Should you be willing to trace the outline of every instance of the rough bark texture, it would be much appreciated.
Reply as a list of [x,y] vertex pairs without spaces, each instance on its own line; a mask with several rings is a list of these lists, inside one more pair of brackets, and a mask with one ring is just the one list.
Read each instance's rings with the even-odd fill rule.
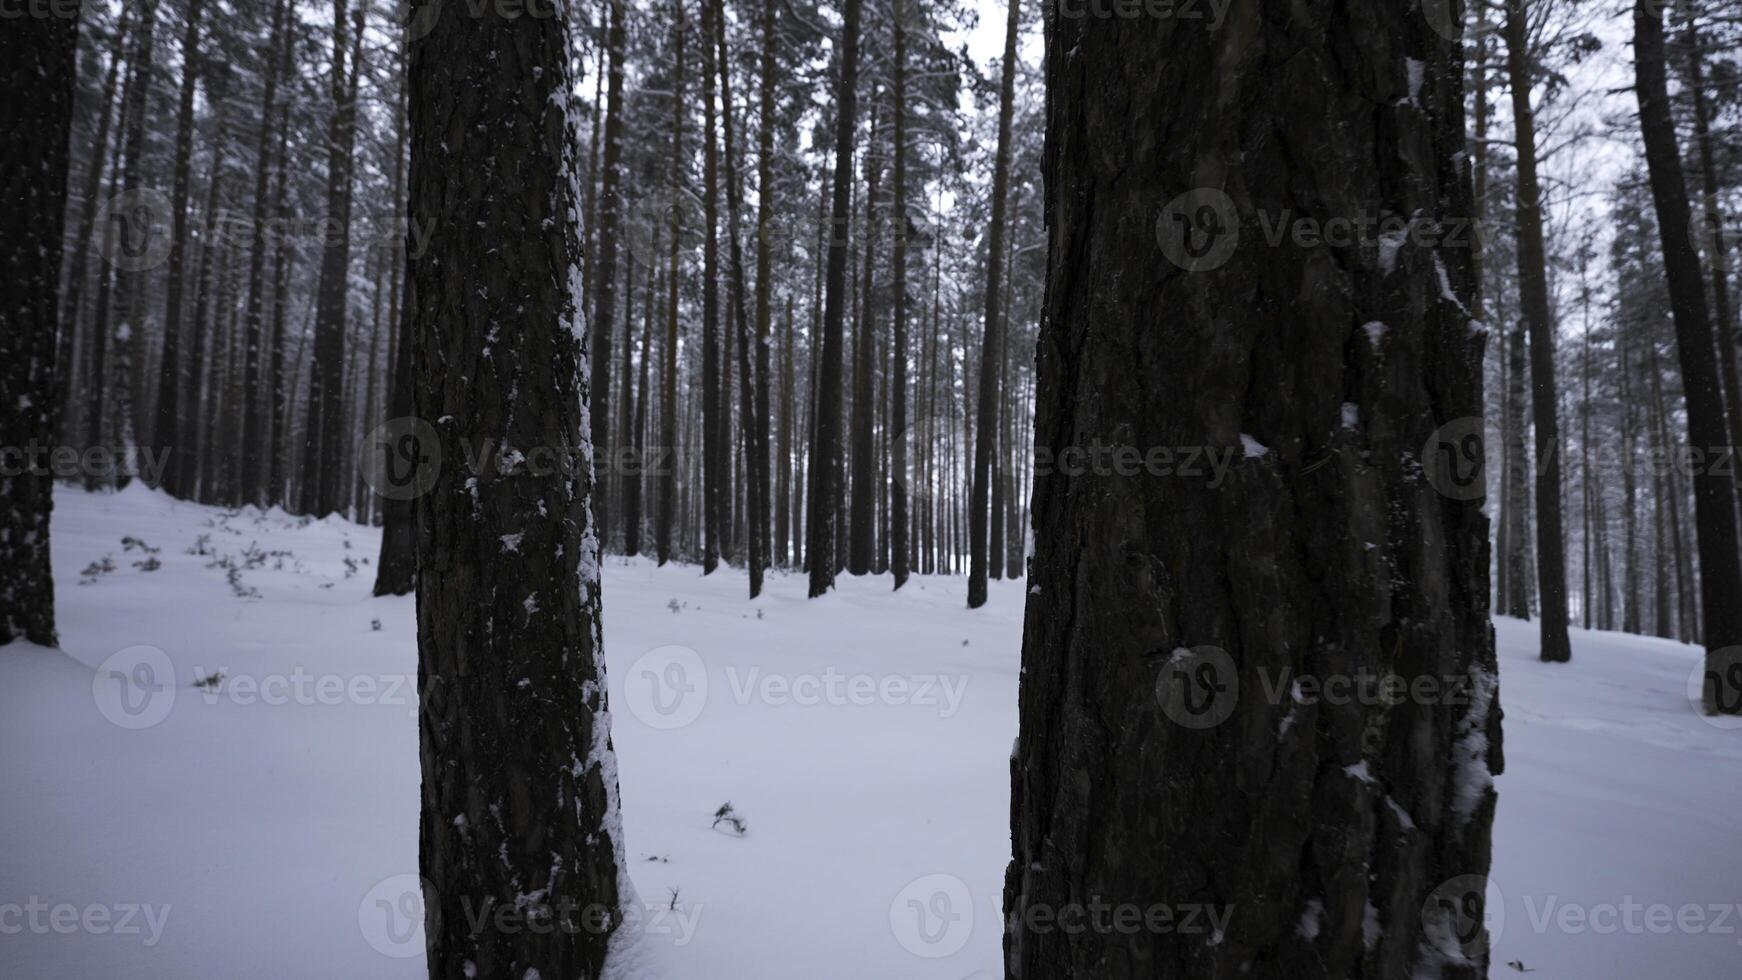
[[[1687,411],[1689,440],[1694,451],[1713,455],[1728,444],[1712,331],[1699,261],[1690,232],[1690,208],[1667,92],[1664,34],[1661,4],[1640,0],[1634,8],[1636,88],[1651,187],[1658,218]],[[1742,555],[1738,551],[1733,483],[1722,466],[1704,465],[1693,476],[1707,668],[1706,710],[1742,713],[1742,687],[1734,669],[1742,639]]]
[[[1236,3],[1220,33],[1165,19],[1118,24],[1057,17],[1048,24],[1046,178],[1049,275],[1038,353],[1037,452],[1091,444],[1232,447],[1237,462],[1226,480],[1043,471],[1037,479],[1012,806],[1014,852],[1005,888],[1007,975],[1025,978],[1481,978],[1488,959],[1480,913],[1500,757],[1500,717],[1488,599],[1488,524],[1479,502],[1482,329],[1471,320],[1471,254],[1447,235],[1407,241],[1390,256],[1371,239],[1349,248],[1266,241],[1258,216],[1416,218],[1447,226],[1470,215],[1460,45],[1432,33],[1416,12],[1387,0],[1343,0],[1310,8]],[[1222,192],[1240,236],[1223,266],[1190,273],[1157,249],[1157,221],[1172,197],[1196,188]],[[1225,928],[1063,931],[1034,926],[1037,917],[1096,901],[1147,910],[1203,903],[1225,911]],[[1288,679],[1390,676],[1436,679],[1439,695],[1384,699],[1292,698]],[[1195,243],[1223,244],[1212,223],[1197,225]]]
[[[254,235],[250,242],[244,344],[245,396],[240,481],[243,502],[263,507],[268,504],[266,455],[269,444],[267,433],[268,405],[259,395],[263,377],[268,375],[262,363],[265,325],[267,235]],[[276,4],[271,36],[271,65],[265,73],[254,179],[253,215],[255,228],[265,228],[269,204],[269,184],[274,115],[277,110],[277,87],[280,75],[288,72],[288,45],[285,38],[289,0]],[[394,114],[397,134],[403,135],[403,113],[396,98]],[[394,206],[401,200],[398,164],[396,162]]]
[[[431,977],[598,978],[619,911],[621,854],[615,766],[609,737],[599,619],[598,540],[589,514],[593,477],[587,461],[586,390],[576,125],[570,109],[572,25],[560,17],[471,17],[449,4],[410,54],[411,217],[433,234],[426,252],[408,258],[416,414],[435,428],[434,483],[418,505],[420,738],[423,781],[420,845]],[[526,465],[471,472],[461,440],[488,445]],[[497,928],[501,908],[519,917],[520,927]],[[468,916],[490,915],[477,930]]]
[[53,482],[50,469],[58,391],[55,374],[63,232],[66,208],[68,149],[75,88],[78,23],[76,7],[65,16],[14,17],[0,32],[0,66],[6,80],[6,97],[0,101],[0,131],[7,135],[0,157],[0,229],[0,405],[0,558],[0,647],[21,638],[47,647],[57,644],[49,535]]

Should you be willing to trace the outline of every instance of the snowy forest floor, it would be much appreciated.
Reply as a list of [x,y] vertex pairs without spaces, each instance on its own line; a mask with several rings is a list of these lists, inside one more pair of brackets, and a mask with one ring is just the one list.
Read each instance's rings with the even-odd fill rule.
[[[116,495],[59,492],[52,526],[62,652],[17,647],[0,656],[0,904],[26,907],[0,920],[0,975],[35,977],[422,977],[422,937],[413,928],[419,796],[414,601],[371,598],[378,530],[183,504],[137,486]],[[612,558],[605,563],[604,620],[629,869],[642,906],[622,973],[682,979],[1000,978],[1000,890],[1008,849],[1008,761],[1015,732],[1022,583],[995,583],[986,609],[965,611],[962,579],[920,577],[893,595],[887,577],[843,578],[839,594],[807,602],[802,577],[774,574],[762,600],[745,601],[743,574]],[[1500,779],[1493,881],[1502,898],[1492,976],[1515,976],[1517,960],[1539,980],[1611,977],[1731,978],[1742,971],[1741,731],[1719,728],[1693,711],[1686,690],[1698,652],[1673,642],[1575,630],[1571,666],[1538,664],[1532,624],[1498,621],[1508,771]],[[961,918],[926,932],[908,901],[930,902],[940,881]],[[115,669],[163,687],[149,699],[123,702]],[[748,823],[743,836],[710,824],[725,801]]]

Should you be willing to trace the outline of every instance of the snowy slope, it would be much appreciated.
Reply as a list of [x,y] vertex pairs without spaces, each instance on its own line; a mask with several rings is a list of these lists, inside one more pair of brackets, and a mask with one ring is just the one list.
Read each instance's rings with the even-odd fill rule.
[[[279,515],[228,515],[133,488],[118,495],[60,494],[55,515],[55,557],[64,653],[19,647],[0,654],[0,976],[59,977],[421,977],[423,971],[414,911],[418,785],[413,601],[369,598],[379,533],[335,520],[310,524]],[[671,978],[998,978],[999,892],[1008,849],[1008,758],[1014,734],[1021,584],[995,583],[988,608],[966,612],[961,580],[921,578],[893,596],[887,579],[845,580],[840,594],[809,603],[801,578],[772,575],[769,596],[747,603],[741,575],[608,560],[605,623],[630,870],[641,900],[624,973]],[[1684,688],[1697,654],[1677,643],[1576,632],[1572,667],[1536,664],[1527,623],[1499,623],[1509,772],[1501,778],[1494,881],[1504,898],[1494,976],[1517,958],[1539,978],[1742,976],[1742,854],[1732,825],[1742,809],[1742,733],[1715,727],[1691,711]],[[726,800],[748,823],[743,837],[709,824]],[[81,585],[81,570],[108,554],[116,569]],[[127,535],[158,549],[156,571],[143,551],[122,548]],[[1655,902],[1683,920],[1664,934]],[[953,920],[920,920],[915,909],[948,909]],[[215,690],[194,682],[222,670]]]

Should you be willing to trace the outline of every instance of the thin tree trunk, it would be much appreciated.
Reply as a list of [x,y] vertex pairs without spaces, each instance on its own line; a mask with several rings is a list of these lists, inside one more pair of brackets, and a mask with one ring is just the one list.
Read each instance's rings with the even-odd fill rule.
[[[1712,363],[1713,337],[1698,257],[1690,235],[1690,213],[1680,154],[1668,99],[1661,4],[1639,0],[1634,9],[1636,90],[1651,187],[1657,213],[1678,349],[1688,421],[1688,440],[1702,453],[1727,444],[1724,410],[1717,369]],[[1742,713],[1742,602],[1742,554],[1738,548],[1733,480],[1714,467],[1702,467],[1693,478],[1707,663],[1703,708],[1709,712]]]
[[1531,102],[1528,43],[1523,0],[1508,0],[1506,9],[1507,61],[1514,116],[1517,178],[1516,247],[1523,314],[1530,334],[1530,369],[1535,439],[1538,455],[1536,475],[1536,564],[1540,610],[1540,659],[1545,662],[1570,661],[1563,526],[1561,508],[1561,445],[1558,422],[1554,353],[1555,347],[1549,302],[1540,189],[1538,185],[1534,112]]
[[687,108],[684,102],[685,78],[684,44],[685,16],[683,0],[674,0],[676,43],[673,109],[674,117],[670,198],[670,242],[667,320],[663,351],[661,435],[655,450],[661,462],[658,480],[659,499],[655,533],[657,562],[663,566],[671,558],[675,520],[677,467],[686,457],[677,456],[677,348],[679,316],[681,210],[679,204],[683,189],[683,118]]
[[845,289],[854,135],[856,123],[862,0],[843,0],[836,106],[836,139],[823,320],[815,362],[817,395],[810,466],[814,474],[807,507],[810,514],[805,552],[809,567],[809,597],[816,598],[834,587],[836,572],[838,509],[840,500],[842,344],[845,307]]
[[988,568],[988,510],[998,401],[995,380],[1001,356],[1002,279],[1007,195],[1010,179],[1013,106],[1020,0],[1007,0],[1007,21],[1000,94],[999,131],[992,187],[991,215],[986,262],[985,321],[981,355],[969,511],[969,557],[968,608],[978,608],[986,603]]

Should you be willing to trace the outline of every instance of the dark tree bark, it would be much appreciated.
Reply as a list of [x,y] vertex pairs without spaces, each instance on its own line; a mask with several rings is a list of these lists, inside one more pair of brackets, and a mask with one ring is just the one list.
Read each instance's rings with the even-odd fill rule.
[[849,467],[850,475],[848,501],[846,571],[856,576],[870,573],[875,530],[875,452],[873,435],[876,406],[873,390],[875,331],[877,314],[874,282],[879,229],[877,214],[880,185],[878,87],[873,84],[868,143],[862,162],[865,190],[862,278],[859,283],[860,301],[853,342]]
[[[892,282],[893,300],[892,389],[890,466],[894,479],[885,482],[891,494],[889,521],[891,562],[894,589],[900,590],[910,575],[909,513],[907,489],[909,479],[907,383],[908,339],[908,249],[909,229],[907,191],[907,18],[899,15],[894,17],[894,118],[893,151],[894,240],[892,254]],[[894,0],[906,4],[912,0]]]
[[0,100],[0,131],[7,135],[0,157],[0,227],[0,430],[0,447],[7,447],[6,475],[0,477],[0,647],[20,639],[47,647],[58,644],[49,538],[53,483],[51,457],[59,398],[56,349],[60,320],[60,280],[67,194],[69,146],[77,72],[77,7],[60,16],[14,17],[0,33],[0,70],[6,79],[5,98]]
[[[772,477],[770,453],[770,341],[772,326],[771,240],[774,218],[774,148],[776,63],[775,52],[776,0],[764,0],[761,12],[758,149],[758,231],[756,245],[755,329],[756,343],[753,435],[755,443],[754,484],[760,488],[753,523],[758,546],[771,564],[781,559],[769,554],[773,546],[771,522],[773,507],[770,491]],[[783,442],[781,453],[787,452]]]
[[348,0],[333,0],[332,55],[329,89],[332,105],[327,130],[326,216],[316,294],[313,360],[309,377],[299,505],[302,513],[318,518],[341,510],[344,481],[339,459],[347,438],[343,398],[351,241],[352,158],[355,135],[357,81],[360,67],[352,58],[347,68],[349,31],[362,32],[363,8],[356,8],[354,25]]
[[[1688,77],[1687,86],[1693,109],[1693,133],[1702,187],[1701,212],[1703,239],[1712,271],[1713,316],[1731,447],[1742,447],[1742,386],[1738,380],[1737,353],[1734,335],[1735,327],[1729,285],[1729,266],[1711,127],[1711,107],[1705,79],[1704,53],[1692,6],[1683,6],[1684,26],[1684,49]],[[1732,465],[1731,469],[1737,492],[1742,492],[1742,466]]]
[[[267,401],[259,397],[264,373],[262,364],[265,316],[267,236],[259,232],[265,227],[270,203],[269,186],[274,114],[289,111],[288,101],[281,111],[276,102],[280,76],[288,72],[287,23],[290,0],[275,5],[267,69],[265,73],[256,157],[253,214],[255,232],[250,241],[244,344],[245,396],[240,481],[243,502],[263,507],[268,505],[266,453],[269,445]],[[395,107],[396,146],[403,147],[403,112],[396,96]],[[394,206],[402,199],[399,163],[395,162]]]
[[1545,662],[1568,662],[1571,656],[1561,500],[1561,445],[1558,421],[1553,328],[1549,303],[1541,199],[1537,176],[1536,141],[1524,0],[1508,0],[1506,10],[1507,60],[1515,128],[1517,187],[1516,212],[1516,247],[1523,314],[1530,334],[1530,369],[1535,440],[1539,455],[1535,495],[1537,576],[1540,611],[1540,659]]
[[[132,6],[123,3],[113,34],[105,78],[101,91],[97,130],[88,157],[89,162],[79,206],[79,217],[73,237],[74,249],[64,272],[64,287],[62,291],[56,375],[60,382],[57,438],[65,442],[69,429],[73,424],[71,395],[81,389],[90,399],[99,399],[99,395],[89,387],[74,383],[80,371],[73,361],[74,338],[81,322],[81,300],[89,273],[89,260],[106,159],[109,155],[110,134],[117,112],[116,91],[126,38],[129,34]],[[80,358],[89,360],[89,351],[80,344]],[[96,338],[86,337],[87,344]]]
[[[582,244],[572,216],[580,209],[577,126],[571,105],[573,24],[559,17],[469,17],[450,5],[409,49],[410,208],[416,226],[435,230],[426,251],[408,257],[416,414],[434,426],[433,483],[418,504],[419,725],[423,784],[419,866],[426,885],[428,975],[443,980],[477,977],[599,978],[610,934],[618,925],[622,863],[616,769],[608,728],[600,622],[599,543],[590,515],[593,472],[584,466],[469,469],[462,446],[473,441],[577,460],[587,452],[584,299],[578,289]],[[469,918],[504,907],[522,916],[522,929],[468,928]]]
[[[1649,0],[1639,0],[1634,9],[1636,92],[1652,193],[1656,208],[1677,342],[1692,449],[1711,455],[1728,444],[1722,397],[1713,355],[1714,345],[1700,265],[1690,233],[1690,208],[1667,92],[1664,34],[1661,5]],[[1734,669],[1742,636],[1742,554],[1738,548],[1733,481],[1718,466],[1706,465],[1694,472],[1693,481],[1707,666],[1705,707],[1708,712],[1742,713],[1742,686]]]
[[1504,460],[1503,477],[1505,499],[1502,506],[1500,576],[1503,614],[1525,620],[1531,619],[1529,554],[1527,544],[1530,464],[1523,419],[1524,412],[1527,335],[1525,324],[1503,327],[1506,365],[1504,376],[1505,389],[1502,427]]
[[[180,349],[183,332],[183,299],[186,257],[189,246],[188,202],[190,194],[195,92],[199,76],[198,63],[202,0],[188,0],[185,10],[185,28],[182,45],[182,61],[171,198],[171,235],[166,278],[166,300],[162,350],[155,417],[150,436],[151,444],[164,459],[176,460],[181,454],[194,454],[194,445],[176,446],[182,430],[181,392],[191,383],[197,396],[199,378],[183,374]],[[166,489],[178,496],[189,497],[193,489],[178,478],[183,468],[174,464],[164,469]],[[192,343],[197,346],[201,341],[196,334]],[[214,170],[213,181],[220,179]]]
[[998,399],[995,381],[1000,365],[1005,226],[1010,170],[1015,71],[1020,0],[1007,0],[1008,11],[1001,83],[998,140],[994,169],[986,267],[985,316],[980,365],[969,506],[969,554],[968,608],[978,608],[987,601],[990,484],[993,474],[993,453],[996,436]]
[[843,23],[840,40],[839,71],[836,94],[836,154],[832,182],[832,206],[828,228],[826,284],[822,328],[818,339],[813,372],[817,388],[810,460],[812,481],[807,503],[809,514],[805,555],[809,565],[809,596],[815,598],[835,587],[838,513],[841,497],[841,421],[842,347],[845,307],[845,283],[851,214],[852,160],[858,101],[857,94],[862,0],[843,0]]
[[[395,492],[382,500],[383,530],[373,594],[377,596],[411,594],[417,586],[416,517],[415,500]],[[406,294],[409,286],[401,284],[400,270],[395,267],[393,309],[389,318],[394,337],[394,352],[389,374],[386,420],[406,419],[414,415],[413,339]],[[396,155],[393,180],[395,200],[403,200],[400,191],[405,140],[405,112],[402,100],[395,99],[395,137]]]
[[[1027,978],[1481,978],[1489,960],[1480,912],[1501,752],[1496,667],[1488,604],[1488,524],[1480,503],[1483,333],[1472,320],[1469,251],[1407,243],[1387,262],[1373,246],[1266,245],[1257,216],[1387,216],[1446,224],[1469,216],[1461,44],[1434,34],[1414,9],[1385,0],[1348,0],[1307,10],[1236,4],[1220,33],[1149,20],[1109,27],[1087,19],[1050,18],[1047,27],[1047,291],[1039,341],[1036,444],[1043,453],[1091,443],[1246,447],[1226,481],[1042,472],[1037,478],[1012,803],[1014,853],[1005,879],[1006,975]],[[1202,903],[1233,910],[1224,930],[1037,929],[1035,917],[1089,901],[1147,909]],[[1157,221],[1188,188],[1240,229],[1234,240],[1206,220],[1188,245],[1232,248],[1220,267],[1175,268],[1157,253]],[[1451,678],[1456,696],[1295,700],[1285,676]],[[1377,347],[1362,326],[1388,324]]]
[[723,374],[720,349],[719,270],[719,152],[716,101],[716,58],[713,38],[714,0],[701,0],[701,58],[704,128],[704,163],[703,192],[704,230],[702,298],[702,402],[701,406],[702,446],[702,572],[709,575],[718,568],[722,538],[730,534],[724,527],[728,509],[726,475],[730,465],[730,441],[721,416],[726,410],[722,388]]
[[[737,161],[728,52],[725,34],[725,10],[723,0],[708,0],[714,4],[714,37],[719,63],[729,241],[731,315],[736,339],[734,346],[740,378],[740,423],[744,438],[745,488],[746,558],[750,599],[761,595],[766,564],[764,535],[758,519],[763,510],[764,485],[760,480],[760,461],[765,451],[761,446],[766,427],[759,419],[756,403],[755,346],[751,341],[745,304],[744,261],[741,236],[742,192]],[[730,438],[722,424],[722,434],[730,447]],[[729,373],[730,363],[723,367]]]
[[611,517],[609,496],[605,493],[618,469],[611,436],[611,360],[616,307],[617,242],[621,208],[619,198],[623,120],[623,80],[626,45],[625,5],[623,0],[608,0],[609,24],[606,41],[609,53],[608,80],[606,87],[606,119],[603,132],[602,173],[599,191],[596,244],[595,293],[590,360],[592,403],[591,427],[596,471],[599,476],[601,491],[595,502],[595,516],[599,523],[601,541],[608,541]]
[[659,444],[654,448],[660,463],[657,479],[658,496],[655,529],[655,546],[658,565],[664,566],[672,556],[676,515],[677,467],[687,458],[677,453],[677,347],[679,321],[681,210],[678,197],[683,193],[683,121],[687,108],[685,104],[685,10],[683,0],[675,0],[675,69],[673,107],[672,163],[669,217],[669,259],[667,316],[662,354],[662,393]]

